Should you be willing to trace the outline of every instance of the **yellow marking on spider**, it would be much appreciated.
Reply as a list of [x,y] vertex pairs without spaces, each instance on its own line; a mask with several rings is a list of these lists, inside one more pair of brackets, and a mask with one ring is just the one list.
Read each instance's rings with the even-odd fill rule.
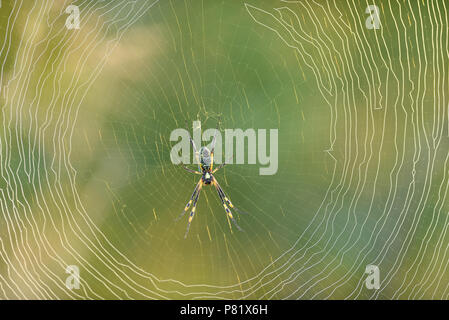
[[193,219],[193,216],[190,216],[188,221],[189,221],[190,224]]
[[224,200],[228,202],[230,207],[233,208],[234,207],[230,200],[226,197],[223,199],[226,199]]
[[192,209],[192,213],[194,213],[196,209],[196,207],[193,207]]

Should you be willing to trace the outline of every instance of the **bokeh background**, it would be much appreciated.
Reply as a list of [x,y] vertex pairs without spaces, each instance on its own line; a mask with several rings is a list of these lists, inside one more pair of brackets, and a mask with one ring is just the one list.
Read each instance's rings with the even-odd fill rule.
[[[445,299],[449,297],[448,245],[449,133],[448,4],[443,1],[177,1],[1,1],[0,16],[0,151],[0,299],[230,299]],[[183,209],[198,179],[170,162],[170,131],[200,119],[203,129],[214,128],[221,117],[221,128],[279,129],[279,169],[275,175],[259,176],[259,164],[228,165],[216,175],[235,205],[249,214],[235,216],[245,232],[239,232],[229,224],[213,187],[203,189],[187,240],[183,238],[188,219],[174,221]],[[381,289],[366,289],[366,265],[379,266]],[[80,267],[80,289],[68,289],[65,284],[69,264]],[[66,29],[68,5],[79,6],[80,29]],[[367,5],[379,6],[380,29],[367,29]]]

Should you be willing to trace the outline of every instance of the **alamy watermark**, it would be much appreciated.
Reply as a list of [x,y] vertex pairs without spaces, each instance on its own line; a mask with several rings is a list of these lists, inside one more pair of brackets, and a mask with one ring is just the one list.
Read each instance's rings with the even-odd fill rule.
[[[193,121],[193,133],[192,138],[198,148],[202,145],[202,142],[208,142],[208,146],[210,145],[214,136],[216,136],[216,140],[214,156],[214,163],[221,164],[224,159],[227,164],[233,164],[235,159],[235,164],[258,164],[263,166],[259,168],[259,175],[275,175],[278,169],[278,129],[270,129],[267,138],[267,129],[254,129],[250,128],[245,130],[239,129],[224,129],[224,142],[221,132],[217,129],[208,129],[203,132],[201,130],[201,121]],[[191,152],[191,148],[188,130],[181,128],[177,128],[170,133],[170,141],[175,142],[180,141],[171,148],[170,157],[173,164],[189,164],[193,163],[197,164],[196,158]],[[269,140],[269,153],[267,153],[267,140]],[[225,146],[223,155],[223,141]]]
[[367,289],[371,290],[373,289],[378,290],[380,287],[380,274],[379,267],[376,265],[367,265],[365,271],[366,275],[367,273],[368,275],[365,280],[365,284]]
[[380,23],[380,14],[379,7],[375,5],[368,5],[365,11],[366,14],[369,14],[369,17],[367,18],[365,22],[366,28],[371,29],[380,29],[381,24]]
[[70,30],[73,29],[80,29],[80,14],[79,7],[75,5],[70,5],[65,9],[65,13],[66,13],[70,15],[66,18],[65,24],[66,28]]
[[70,275],[66,278],[66,279],[65,283],[67,288],[71,290],[74,289],[79,289],[80,287],[80,271],[78,266],[76,265],[69,265],[68,267],[67,265],[65,272]]

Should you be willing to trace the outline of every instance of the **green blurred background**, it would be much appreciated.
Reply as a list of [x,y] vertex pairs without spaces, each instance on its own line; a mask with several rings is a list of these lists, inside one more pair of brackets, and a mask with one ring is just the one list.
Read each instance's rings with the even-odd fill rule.
[[[373,1],[287,1],[160,1],[63,1],[47,2],[3,1],[0,9],[2,110],[1,159],[0,276],[1,298],[238,298],[265,299],[326,298],[448,298],[448,234],[448,59],[447,4],[443,1]],[[186,204],[198,178],[170,162],[170,131],[200,119],[203,130],[215,127],[221,116],[221,128],[279,129],[279,169],[275,175],[259,176],[259,165],[228,165],[216,177],[235,205],[249,214],[236,216],[243,233],[230,226],[213,187],[204,187],[187,240],[183,238],[188,218],[174,222]],[[378,265],[381,272],[381,289],[375,291],[365,288],[365,266]],[[64,286],[66,265],[80,266],[81,289],[71,291]],[[68,4],[80,7],[80,30],[69,30],[64,26]],[[367,5],[376,4],[380,9],[381,29],[366,29]]]

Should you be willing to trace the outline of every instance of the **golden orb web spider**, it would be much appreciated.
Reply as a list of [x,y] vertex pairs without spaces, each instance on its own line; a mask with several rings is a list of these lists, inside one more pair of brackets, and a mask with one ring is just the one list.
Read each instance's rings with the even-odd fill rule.
[[[188,202],[183,211],[176,220],[177,221],[186,214],[192,204],[193,204],[188,220],[187,229],[184,238],[186,238],[188,234],[190,226],[195,214],[197,202],[203,185],[214,185],[227,215],[231,220],[239,231],[244,231],[237,223],[231,211],[231,208],[241,214],[245,213],[235,207],[222,189],[214,175],[216,172],[226,165],[225,161],[215,169],[213,169],[214,161],[214,150],[219,123],[218,122],[216,131],[211,144],[211,151],[206,147],[201,147],[199,153],[197,150],[194,142],[189,134],[189,139],[193,149],[198,165],[198,171],[187,168],[183,163],[182,165],[185,170],[191,173],[202,175],[194,190]],[[186,126],[188,130],[187,123]]]

